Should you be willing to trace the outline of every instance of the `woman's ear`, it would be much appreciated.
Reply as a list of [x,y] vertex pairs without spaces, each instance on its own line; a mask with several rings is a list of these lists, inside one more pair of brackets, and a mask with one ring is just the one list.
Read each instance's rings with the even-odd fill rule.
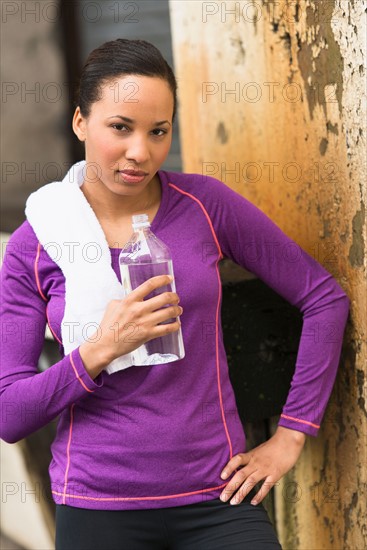
[[85,142],[86,138],[86,122],[80,111],[79,105],[76,109],[73,117],[72,126],[74,132],[80,141]]

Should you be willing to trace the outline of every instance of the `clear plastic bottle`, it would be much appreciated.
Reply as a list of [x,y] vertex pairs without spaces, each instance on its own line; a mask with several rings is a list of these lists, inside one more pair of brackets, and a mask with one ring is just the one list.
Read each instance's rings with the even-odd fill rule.
[[[172,261],[169,249],[163,242],[154,235],[150,228],[150,222],[147,214],[132,216],[133,233],[128,242],[120,252],[119,261],[122,285],[126,295],[150,278],[158,275],[167,274],[174,277]],[[133,365],[152,365],[171,362],[182,359],[185,355],[181,326],[178,331],[150,340],[135,350],[131,352],[131,360]],[[175,282],[173,277],[172,283],[158,288],[147,295],[144,299],[149,299],[164,292],[176,292]],[[160,324],[165,324],[173,322],[178,318],[172,318]]]

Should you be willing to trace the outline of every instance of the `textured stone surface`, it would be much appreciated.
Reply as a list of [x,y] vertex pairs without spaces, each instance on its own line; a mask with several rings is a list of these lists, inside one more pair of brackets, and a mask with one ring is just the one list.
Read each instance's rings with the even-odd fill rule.
[[260,207],[290,236],[336,277],[351,298],[351,314],[336,384],[319,437],[308,441],[299,463],[276,489],[276,511],[278,530],[285,549],[362,549],[366,547],[366,466],[367,461],[366,400],[366,167],[365,156],[366,134],[366,2],[362,0],[322,0],[218,2],[185,2],[170,0],[175,64],[179,79],[180,121],[184,167],[186,171],[200,172],[217,177]]

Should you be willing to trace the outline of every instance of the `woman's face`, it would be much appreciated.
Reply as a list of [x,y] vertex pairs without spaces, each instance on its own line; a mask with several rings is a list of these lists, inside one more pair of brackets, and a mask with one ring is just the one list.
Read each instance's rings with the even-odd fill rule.
[[85,142],[85,149],[88,181],[102,182],[111,192],[121,195],[137,195],[142,192],[155,175],[167,156],[172,140],[173,95],[166,81],[157,77],[151,77],[136,75],[123,75],[104,84],[101,89],[101,99],[91,105],[90,115],[86,118],[82,116],[78,107],[75,112],[73,120],[73,129],[80,140]]

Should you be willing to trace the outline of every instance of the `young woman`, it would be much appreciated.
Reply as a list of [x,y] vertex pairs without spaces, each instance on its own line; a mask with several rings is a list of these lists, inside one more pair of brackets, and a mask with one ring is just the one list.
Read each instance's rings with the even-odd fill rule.
[[[171,69],[154,46],[144,41],[119,39],[102,45],[91,53],[83,70],[73,125],[75,134],[85,145],[85,160],[71,168],[62,183],[50,184],[33,193],[27,203],[27,220],[13,233],[6,252],[2,274],[2,399],[8,413],[2,416],[2,438],[13,443],[60,415],[49,471],[56,510],[56,548],[60,550],[139,549],[210,550],[281,548],[261,501],[282,476],[296,464],[307,435],[317,435],[336,374],[350,301],[328,272],[303,251],[255,206],[218,180],[200,175],[168,172],[160,169],[169,151],[176,108],[176,81]],[[220,323],[221,285],[217,263],[225,256],[254,273],[304,313],[304,323],[292,385],[275,434],[268,441],[248,452],[229,377]],[[172,251],[177,291],[145,299],[152,290],[170,283],[167,275],[151,278],[122,299],[112,278],[120,280],[118,254],[131,235],[131,215],[147,212],[154,232]],[[147,366],[131,366],[110,374],[105,368],[149,340],[178,330],[181,325],[186,356],[177,362]],[[62,359],[41,374],[36,371],[47,321],[59,345]],[[94,262],[86,253],[87,241],[80,236],[90,227],[90,241],[98,234],[107,255]],[[100,311],[100,321],[91,334],[79,320],[85,311]],[[138,327],[133,339],[128,337],[130,327]],[[61,252],[51,255],[50,242]],[[169,324],[159,324],[174,316],[178,320]],[[65,242],[71,230],[74,243]]]

